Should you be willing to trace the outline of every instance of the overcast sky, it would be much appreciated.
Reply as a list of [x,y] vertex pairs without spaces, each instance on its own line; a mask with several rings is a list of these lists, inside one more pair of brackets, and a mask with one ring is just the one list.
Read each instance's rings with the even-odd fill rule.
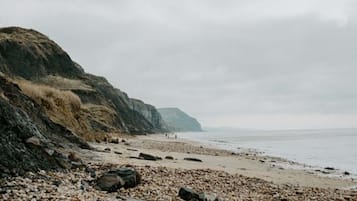
[[64,0],[60,1],[34,0],[10,1],[0,0],[0,26],[21,26],[35,29],[47,35],[68,52],[87,72],[104,76],[116,87],[127,92],[129,96],[141,99],[158,107],[178,107],[197,118],[205,126],[224,126],[246,128],[271,129],[300,128],[328,128],[357,127],[357,1],[349,0],[258,0],[213,1],[205,0],[118,1]]

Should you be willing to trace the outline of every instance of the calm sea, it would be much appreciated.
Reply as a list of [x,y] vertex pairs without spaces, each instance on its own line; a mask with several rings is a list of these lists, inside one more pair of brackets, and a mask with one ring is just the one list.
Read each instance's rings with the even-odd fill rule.
[[246,130],[216,131],[196,132],[178,133],[178,137],[215,146],[221,148],[237,152],[242,148],[252,148],[267,155],[282,157],[291,160],[309,165],[324,167],[334,167],[344,171],[349,171],[357,175],[357,129],[332,129],[330,130],[289,130],[267,131]]

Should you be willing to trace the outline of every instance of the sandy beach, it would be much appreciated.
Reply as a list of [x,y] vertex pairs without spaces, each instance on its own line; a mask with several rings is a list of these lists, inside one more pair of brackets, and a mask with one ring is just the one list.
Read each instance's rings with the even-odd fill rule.
[[[125,200],[125,197],[132,197],[142,200],[160,200],[164,201],[175,200],[179,201],[178,190],[182,187],[189,187],[195,190],[215,193],[223,200],[357,200],[357,191],[353,188],[357,183],[351,175],[345,176],[335,171],[328,174],[306,168],[287,168],[291,167],[300,167],[300,164],[274,157],[262,156],[249,150],[240,154],[205,146],[201,144],[180,139],[168,139],[163,135],[150,135],[146,136],[120,136],[118,144],[114,143],[90,143],[97,151],[82,151],[79,155],[95,172],[97,176],[108,170],[119,167],[128,166],[135,167],[142,176],[142,183],[135,188],[121,189],[113,193],[107,193],[97,190],[92,186],[93,180],[85,170],[78,169],[70,172],[34,173],[26,177],[16,177],[6,181],[2,181],[2,186],[18,186],[9,191],[5,191],[1,198],[5,200],[26,200],[31,197],[37,200],[49,199],[58,200]],[[154,161],[137,158],[141,152],[162,158]],[[184,160],[187,158],[201,159],[201,162]],[[60,180],[59,184],[55,181]]]
[[[262,156],[252,151],[247,150],[237,154],[225,150],[217,149],[194,142],[182,139],[167,138],[163,135],[157,135],[143,136],[127,139],[126,145],[109,143],[105,144],[101,143],[96,143],[90,144],[100,150],[108,148],[112,149],[111,153],[97,153],[97,156],[93,156],[93,161],[101,161],[105,163],[124,164],[132,164],[144,166],[146,165],[158,167],[178,168],[187,169],[199,169],[204,168],[227,172],[231,174],[239,174],[250,177],[255,177],[269,181],[278,184],[288,184],[313,187],[332,188],[348,188],[357,185],[357,179],[355,182],[352,176],[346,176],[341,172],[332,171],[328,172],[323,169],[311,169],[307,166],[283,159],[278,157]],[[141,152],[146,153],[164,158],[171,155],[175,160],[160,160],[156,161],[140,160],[131,157],[137,157]],[[200,163],[182,160],[187,157],[191,157],[201,159]],[[123,153],[119,155],[114,153],[114,151]]]

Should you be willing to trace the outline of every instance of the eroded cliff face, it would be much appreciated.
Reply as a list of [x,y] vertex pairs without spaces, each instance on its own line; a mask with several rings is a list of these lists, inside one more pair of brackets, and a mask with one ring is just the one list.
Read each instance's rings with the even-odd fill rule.
[[[0,71],[12,79],[19,84],[20,88],[27,89],[25,94],[34,99],[43,109],[51,120],[67,128],[78,135],[86,138],[92,140],[104,133],[113,132],[119,132],[141,134],[148,133],[163,132],[167,130],[166,126],[160,115],[155,108],[140,101],[129,98],[127,94],[113,87],[105,78],[85,73],[79,65],[72,61],[68,54],[64,51],[54,42],[44,35],[36,31],[17,27],[0,28]],[[67,91],[72,93],[79,97],[80,101],[80,108],[69,108],[60,105],[67,100],[62,97],[56,97],[55,95],[61,96],[62,92],[68,95]],[[39,85],[48,92],[39,94],[36,89]],[[58,92],[45,87],[49,87],[60,91]],[[24,82],[20,79],[24,79],[30,83]],[[63,110],[67,112],[58,112]]]
[[45,170],[63,168],[64,160],[60,150],[64,150],[74,148],[90,148],[89,145],[66,128],[50,120],[45,113],[40,105],[24,94],[22,92],[18,86],[10,81],[2,75],[0,75],[0,177],[22,174],[26,171],[36,171],[40,169]]

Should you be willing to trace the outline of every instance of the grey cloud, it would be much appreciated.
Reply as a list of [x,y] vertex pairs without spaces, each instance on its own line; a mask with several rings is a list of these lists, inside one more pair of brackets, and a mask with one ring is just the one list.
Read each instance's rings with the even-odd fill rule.
[[64,1],[60,2],[34,0],[30,1],[8,1],[0,9],[0,26],[17,25],[34,28],[48,35],[57,42],[79,63],[89,72],[105,76],[117,87],[127,92],[130,96],[142,99],[157,106],[177,106],[197,117],[205,124],[219,123],[234,126],[252,126],[256,115],[256,127],[266,127],[267,123],[262,121],[264,115],[277,120],[270,123],[272,127],[279,125],[280,118],[273,118],[282,115],[289,115],[293,120],[285,123],[292,127],[303,124],[302,116],[312,115],[317,123],[312,122],[305,127],[321,126],[324,115],[347,116],[329,126],[337,127],[346,126],[357,126],[357,91],[353,88],[357,83],[355,78],[357,74],[356,62],[357,48],[355,37],[357,33],[357,4],[350,0],[338,1],[306,0],[294,1],[281,0],[277,1],[149,1]]

